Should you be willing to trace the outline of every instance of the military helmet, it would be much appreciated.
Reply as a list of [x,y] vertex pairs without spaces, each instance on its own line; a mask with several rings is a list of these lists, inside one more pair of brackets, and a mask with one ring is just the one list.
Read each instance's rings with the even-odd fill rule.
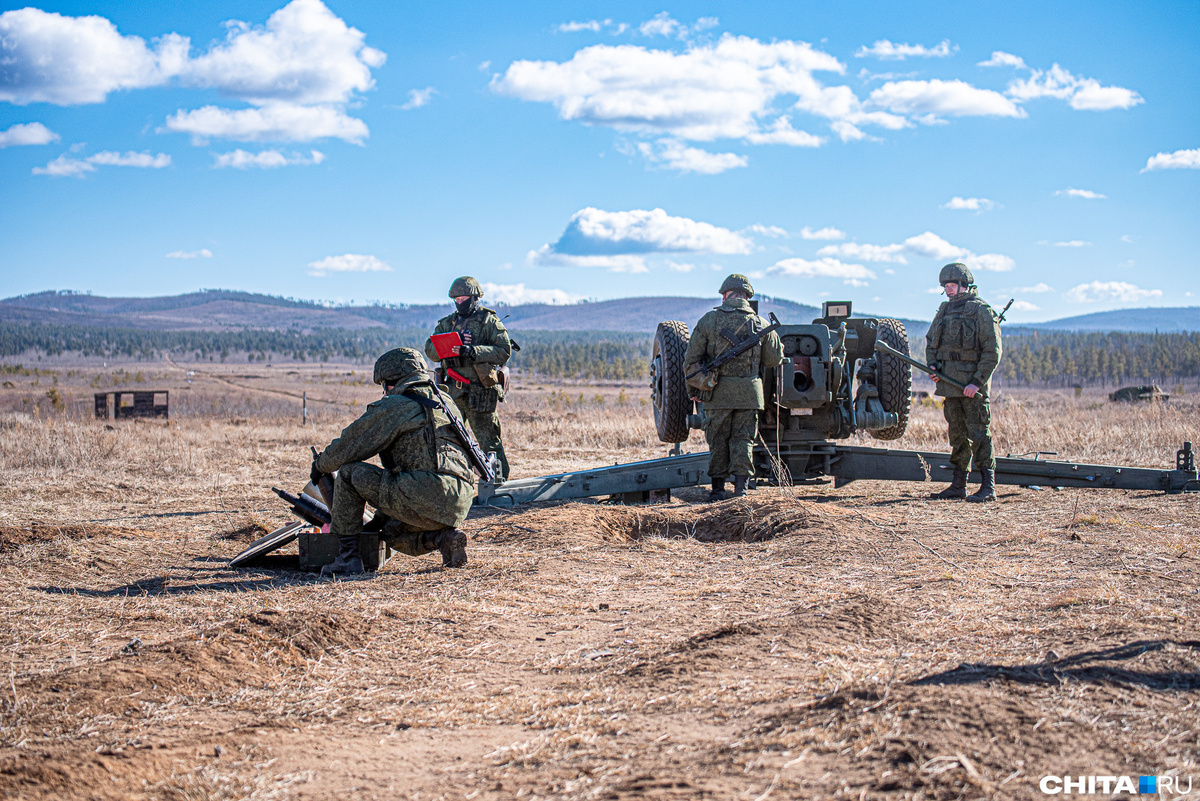
[[944,266],[941,270],[939,276],[939,284],[943,286],[949,283],[956,283],[964,287],[969,287],[974,285],[973,275],[966,265],[960,262],[954,262]]
[[376,384],[383,384],[387,382],[395,383],[415,373],[424,373],[427,369],[425,359],[417,350],[410,348],[397,348],[387,352],[378,358],[375,364],[373,380]]
[[733,291],[743,292],[749,297],[753,297],[753,288],[748,278],[741,274],[731,274],[725,279],[720,288],[719,293],[723,296],[726,292]]
[[484,293],[483,289],[479,282],[473,277],[469,276],[463,276],[454,280],[449,290],[448,296],[452,298],[463,296],[470,296],[478,298],[482,297]]

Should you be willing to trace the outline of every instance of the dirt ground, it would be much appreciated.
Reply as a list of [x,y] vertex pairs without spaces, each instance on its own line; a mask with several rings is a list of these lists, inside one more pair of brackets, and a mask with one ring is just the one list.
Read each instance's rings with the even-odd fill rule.
[[[0,797],[33,799],[636,798],[1039,798],[1044,775],[1200,775],[1200,496],[1118,491],[1047,491],[1002,487],[999,502],[985,506],[928,501],[929,485],[868,483],[756,490],[746,499],[706,505],[699,490],[680,490],[668,504],[632,508],[591,502],[472,514],[468,567],[444,571],[437,556],[396,557],[374,577],[327,581],[295,569],[294,546],[252,568],[232,571],[225,562],[261,533],[290,519],[268,487],[300,488],[306,476],[309,444],[323,445],[377,394],[356,368],[307,367],[280,379],[238,367],[192,376],[167,365],[156,369],[180,412],[170,421],[107,422],[20,401],[50,382],[89,401],[96,370],[36,377],[1,393],[0,482]],[[530,383],[502,411],[515,477],[661,455],[639,387],[557,387]],[[995,407],[1000,451],[1058,450],[1065,458],[1167,467],[1184,438],[1200,441],[1195,403],[1111,408],[1095,397],[1010,393]],[[945,426],[936,407],[920,406],[900,447],[940,448]],[[311,425],[300,427],[293,390],[316,397]]]

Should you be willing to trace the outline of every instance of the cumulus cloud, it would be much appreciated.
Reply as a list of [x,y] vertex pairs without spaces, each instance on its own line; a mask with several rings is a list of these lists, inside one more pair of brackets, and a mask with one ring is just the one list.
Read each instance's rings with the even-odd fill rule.
[[321,138],[337,138],[360,145],[369,135],[368,127],[361,120],[348,116],[343,110],[330,106],[306,106],[284,103],[277,103],[258,108],[231,110],[214,106],[207,106],[191,111],[179,111],[167,118],[164,131],[190,133],[194,144],[206,144],[212,137],[240,141],[309,141]]
[[400,106],[402,110],[409,110],[422,107],[428,104],[436,90],[432,87],[427,87],[423,89],[413,89],[408,92],[409,100]]
[[299,153],[294,153],[286,155],[278,150],[270,149],[255,153],[251,153],[238,148],[231,152],[215,154],[214,168],[232,168],[239,169],[262,168],[267,169],[293,165],[314,165],[322,163],[325,158],[323,153],[313,150],[307,155]]
[[58,134],[51,131],[41,123],[33,122],[34,123],[16,124],[4,131],[0,131],[0,149],[13,146],[42,145],[57,141],[61,138]]
[[750,133],[744,138],[747,142],[758,145],[771,144],[781,144],[796,147],[819,147],[825,140],[818,136],[792,128],[789,117],[785,114],[774,121],[766,131]]
[[751,254],[755,244],[749,238],[725,228],[683,217],[672,217],[662,209],[610,212],[588,206],[574,214],[569,221],[563,234],[552,247],[555,253],[580,256],[636,254],[657,252],[676,253]]
[[947,38],[931,49],[923,45],[897,44],[887,40],[878,40],[869,48],[863,45],[854,55],[859,58],[872,57],[884,60],[903,60],[910,57],[921,57],[925,58],[934,57],[942,58],[947,57],[958,50],[958,46],[952,46]]
[[332,256],[308,264],[308,275],[316,277],[322,277],[332,272],[336,273],[349,272],[387,272],[393,270],[390,266],[373,255],[349,254],[338,256]]
[[963,81],[934,79],[930,80],[909,80],[886,83],[871,93],[870,100],[874,105],[902,115],[921,115],[920,121],[925,123],[938,121],[941,116],[992,116],[1022,118],[1027,114],[1012,100],[995,91],[977,88]]
[[691,263],[678,262],[668,259],[665,260],[665,264],[671,271],[684,273],[691,272],[695,269],[695,265]]
[[51,161],[44,167],[34,167],[32,173],[36,175],[47,175],[53,177],[81,177],[96,170],[97,165],[161,169],[171,165],[172,161],[169,155],[162,153],[153,156],[148,152],[141,153],[127,152],[123,154],[112,151],[103,151],[83,159],[78,159],[65,154]]
[[1043,293],[1053,291],[1054,288],[1043,282],[1040,282],[1032,286],[1024,287],[1016,287],[1013,291],[1017,293]]
[[571,305],[584,300],[585,296],[567,292],[560,289],[527,289],[524,283],[512,284],[498,284],[486,282],[482,284],[486,298],[498,304],[513,306],[530,304]]
[[1106,199],[1108,196],[1089,190],[1070,188],[1055,191],[1054,196],[1074,197],[1086,199]]
[[548,244],[528,253],[525,261],[532,266],[542,266],[607,269],[612,272],[637,274],[649,272],[643,256],[627,254],[619,255],[578,255],[562,253],[556,251]]
[[991,199],[971,197],[967,198],[956,196],[940,206],[941,209],[982,211],[991,209],[996,205]]
[[1078,303],[1116,302],[1143,302],[1152,298],[1160,298],[1163,294],[1162,290],[1154,289],[1143,289],[1133,284],[1117,281],[1104,282],[1100,281],[1095,281],[1088,283],[1080,284],[1067,291],[1063,296],[1067,301]]
[[1098,111],[1129,108],[1145,102],[1137,92],[1122,87],[1101,85],[1096,79],[1076,77],[1056,63],[1048,70],[1031,69],[1029,77],[1012,80],[1005,93],[1019,102],[1046,97],[1067,100],[1073,109]]
[[815,231],[806,225],[800,232],[801,237],[806,240],[834,240],[845,239],[846,233],[833,227],[824,227]]
[[1013,301],[1012,309],[1015,311],[1036,311],[1040,310],[1040,307],[1030,302],[1022,300]]
[[213,254],[207,248],[193,251],[176,251],[165,254],[165,258],[189,260],[199,258],[212,258]]
[[910,257],[922,257],[944,262],[954,260],[961,261],[972,269],[988,271],[1010,271],[1015,265],[1014,259],[1002,254],[976,254],[966,248],[954,245],[929,230],[921,234],[907,238],[903,243],[884,245],[845,243],[824,246],[817,251],[817,256],[848,258],[874,262],[907,264]]
[[778,262],[767,269],[769,274],[801,278],[838,278],[853,286],[866,286],[864,279],[874,279],[876,274],[861,264],[848,264],[833,258],[825,258],[813,261],[800,258],[789,258]]
[[978,62],[977,66],[986,67],[1009,67],[1021,69],[1025,69],[1026,65],[1021,57],[1001,51],[993,51],[991,58],[989,60]]
[[905,249],[905,245],[897,244],[883,246],[866,244],[849,243],[831,245],[820,248],[816,254],[820,256],[836,256],[874,262],[892,262],[907,263],[902,253]]
[[734,153],[714,153],[697,148],[690,147],[675,139],[661,139],[652,144],[643,142],[637,144],[637,151],[650,162],[683,172],[694,172],[702,174],[718,174],[727,170],[747,166],[748,158]]
[[666,11],[662,11],[653,18],[641,24],[638,29],[639,33],[645,36],[670,36],[674,35],[680,31],[682,27],[680,23],[672,18]]
[[65,105],[103,102],[110,92],[170,84],[211,90],[260,108],[232,110],[210,106],[193,111],[181,110],[170,117],[164,130],[190,132],[196,140],[218,135],[252,142],[265,139],[304,140],[332,136],[359,143],[367,136],[366,125],[345,115],[346,106],[374,85],[370,70],[384,64],[386,54],[365,44],[365,35],[336,16],[319,0],[294,0],[272,14],[262,27],[236,21],[227,23],[227,37],[193,58],[189,39],[171,32],[148,44],[138,36],[122,36],[111,21],[99,16],[69,17],[29,8],[0,14],[0,99],[16,103],[47,102]]
[[1192,149],[1188,150],[1178,150],[1171,153],[1161,152],[1149,158],[1145,167],[1141,172],[1163,169],[1200,169],[1200,149]]

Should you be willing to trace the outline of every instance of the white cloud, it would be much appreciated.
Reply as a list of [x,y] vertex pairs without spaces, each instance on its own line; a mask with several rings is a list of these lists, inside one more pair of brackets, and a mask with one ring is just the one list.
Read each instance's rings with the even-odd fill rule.
[[0,131],[0,149],[12,146],[43,145],[59,140],[60,136],[49,129],[41,123],[33,122],[34,123],[16,124],[4,131]]
[[1065,247],[1074,248],[1087,247],[1093,244],[1090,242],[1079,240],[1071,240],[1069,241],[1061,241],[1053,243],[1055,247]]
[[848,258],[874,262],[908,264],[908,257],[921,257],[942,261],[960,260],[974,270],[995,271],[1010,271],[1015,265],[1014,259],[1002,254],[976,254],[969,250],[952,244],[929,230],[921,234],[907,238],[903,243],[884,245],[845,243],[824,246],[817,251],[817,256]]
[[691,263],[679,263],[669,259],[664,261],[666,265],[671,271],[684,273],[691,272],[695,269],[695,265]]
[[986,67],[1011,67],[1021,69],[1025,69],[1026,65],[1021,57],[1001,51],[994,51],[990,59],[986,61],[978,62],[977,66]]
[[1126,234],[1127,235],[1122,235],[1118,240],[1124,243],[1132,244],[1134,240],[1130,235]]
[[864,266],[857,264],[847,264],[833,258],[825,258],[814,261],[797,258],[790,258],[778,262],[767,269],[767,273],[789,277],[806,278],[841,278],[847,283],[855,280],[854,286],[864,286],[863,279],[875,279],[875,274]]
[[169,155],[162,153],[153,156],[148,152],[141,153],[127,152],[123,154],[112,151],[103,151],[83,159],[77,159],[65,154],[51,161],[44,167],[34,167],[32,173],[36,175],[47,175],[53,177],[80,177],[97,169],[95,165],[161,169],[171,165],[172,161]]
[[338,256],[332,256],[308,264],[308,275],[321,278],[331,272],[387,272],[393,270],[390,266],[373,255],[349,254]]
[[832,240],[845,239],[846,233],[833,227],[824,227],[818,230],[814,230],[806,225],[800,232],[801,237],[806,240]]
[[22,105],[37,102],[71,105],[103,102],[110,92],[161,85],[178,73],[186,59],[188,40],[173,34],[161,37],[152,50],[141,37],[120,35],[111,21],[99,16],[70,17],[29,7],[0,13],[0,96],[0,100]]
[[1200,169],[1200,149],[1192,149],[1188,150],[1178,150],[1171,153],[1161,152],[1149,158],[1145,167],[1141,172],[1162,169]]
[[767,226],[760,224],[755,224],[750,226],[748,230],[755,233],[772,238],[783,238],[788,236],[786,229],[776,226]]
[[954,210],[971,210],[975,211],[990,210],[996,205],[992,200],[984,198],[965,198],[956,196],[951,198],[947,203],[941,205],[940,208]]
[[637,149],[648,161],[683,172],[694,172],[702,174],[718,174],[727,170],[747,166],[748,158],[734,153],[713,153],[697,148],[689,147],[676,139],[660,139],[654,144],[642,142],[637,144]]
[[1013,291],[1017,293],[1043,293],[1053,291],[1054,288],[1043,282],[1039,282],[1038,284],[1027,287],[1016,287]]
[[644,36],[671,36],[680,32],[683,27],[680,23],[669,16],[668,12],[664,11],[658,14],[653,18],[641,24],[638,30]]
[[213,254],[207,248],[194,251],[176,251],[165,254],[166,258],[187,260],[199,258],[212,258]]
[[947,38],[931,49],[921,45],[899,44],[893,43],[888,40],[878,40],[870,48],[863,46],[855,53],[856,57],[861,58],[869,56],[883,60],[903,60],[909,57],[935,57],[942,58],[947,57],[958,50],[958,46],[952,46]]
[[1012,80],[1005,93],[1019,102],[1046,97],[1068,100],[1072,108],[1079,110],[1093,110],[1097,111],[1128,108],[1145,102],[1137,92],[1117,86],[1102,86],[1096,79],[1076,77],[1056,63],[1047,71],[1033,69],[1028,78]]
[[599,32],[603,25],[610,24],[611,20],[605,20],[603,23],[595,20],[590,20],[583,22],[573,21],[559,25],[556,30],[560,32],[577,32],[586,30],[593,32]]
[[1015,311],[1036,311],[1040,310],[1040,307],[1030,302],[1022,300],[1013,301],[1012,309]]
[[192,111],[179,111],[167,118],[164,130],[191,134],[194,144],[204,144],[211,138],[220,138],[238,141],[309,141],[320,138],[338,138],[358,145],[370,135],[366,124],[345,114],[341,109],[331,106],[306,106],[283,103],[277,103],[258,108],[231,110],[209,105]]
[[512,284],[500,284],[485,282],[482,286],[486,297],[495,303],[513,306],[529,304],[571,305],[585,299],[585,296],[566,292],[560,289],[527,289],[524,283]]
[[796,147],[819,147],[825,140],[818,136],[792,128],[788,115],[782,115],[764,132],[749,133],[744,139],[752,144],[760,145],[769,144],[781,144]]
[[952,244],[930,231],[927,231],[919,235],[908,238],[904,243],[906,252],[916,255],[943,261],[955,259],[961,259],[969,255],[970,251]]
[[314,165],[322,163],[325,158],[324,154],[315,150],[310,151],[309,155],[294,153],[286,155],[277,150],[269,149],[255,153],[251,153],[238,148],[231,152],[214,154],[215,158],[213,168],[225,168],[229,167],[243,170],[251,168],[276,168],[291,165]]
[[606,269],[612,272],[636,274],[649,272],[644,257],[640,255],[625,254],[611,255],[579,255],[560,253],[547,244],[538,249],[527,254],[526,261],[532,266],[544,266]]
[[1069,188],[1065,190],[1058,190],[1053,194],[1057,196],[1076,197],[1086,199],[1106,199],[1108,196],[1089,190],[1077,189],[1073,188]]
[[967,266],[974,270],[1001,272],[1011,271],[1015,266],[1015,262],[1011,257],[1001,254],[968,254],[961,258]]
[[840,244],[824,246],[817,251],[817,256],[836,256],[874,262],[890,262],[907,263],[902,253],[904,246],[899,244],[882,246],[876,245],[852,243],[844,243]]
[[1090,283],[1080,284],[1067,291],[1063,296],[1067,301],[1078,303],[1114,302],[1139,302],[1163,296],[1163,291],[1157,289],[1149,290],[1140,288],[1133,284],[1117,281],[1104,282],[1100,281],[1094,281]]
[[927,80],[910,80],[886,83],[871,93],[870,102],[876,106],[900,114],[912,114],[926,116],[921,122],[936,122],[942,115],[959,116],[992,116],[1022,118],[1027,114],[1010,99],[995,91],[978,88],[959,80],[944,81],[939,79]]
[[730,255],[745,255],[755,251],[753,240],[728,229],[682,217],[672,217],[662,209],[610,212],[588,206],[572,216],[559,240],[550,248],[553,253],[576,256],[604,256],[658,252],[667,253],[708,253]]
[[432,87],[427,87],[423,89],[413,89],[408,92],[409,100],[399,107],[403,110],[409,110],[422,107],[428,104],[436,90]]

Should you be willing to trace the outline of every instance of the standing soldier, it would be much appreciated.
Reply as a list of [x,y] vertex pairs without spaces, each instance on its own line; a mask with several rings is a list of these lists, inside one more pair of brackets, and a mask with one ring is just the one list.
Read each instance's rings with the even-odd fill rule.
[[[500,463],[499,478],[508,479],[509,466],[501,440],[501,428],[496,408],[501,396],[497,368],[505,365],[511,354],[511,344],[507,331],[494,311],[478,304],[484,293],[478,281],[469,275],[454,280],[448,293],[455,303],[456,311],[438,321],[433,334],[457,332],[463,343],[454,357],[442,360],[444,379],[451,397],[470,426],[483,452],[495,452]],[[432,360],[439,360],[431,338],[425,344],[425,353]],[[450,375],[447,368],[466,379],[465,383]]]
[[[710,451],[709,475],[712,481],[709,501],[723,500],[726,477],[734,476],[733,498],[744,496],[748,478],[754,474],[752,451],[757,434],[758,412],[764,408],[764,394],[759,368],[779,366],[783,357],[782,343],[774,330],[753,347],[723,365],[717,371],[700,374],[688,382],[692,398],[703,403],[704,421],[703,428]],[[733,345],[758,333],[767,323],[754,312],[749,302],[753,289],[748,279],[739,273],[727,277],[720,287],[723,303],[702,317],[692,333],[684,360],[685,374],[719,356]]]
[[[439,549],[446,567],[462,567],[466,562],[466,534],[458,529],[472,505],[476,480],[466,445],[450,417],[457,412],[447,403],[439,403],[422,355],[413,348],[398,348],[381,355],[374,366],[374,382],[383,386],[385,397],[375,402],[313,461],[311,476],[314,485],[325,475],[337,471],[331,507],[331,533],[337,537],[340,550],[334,562],[322,568],[322,575],[363,573],[360,548],[365,502],[378,510],[371,526],[402,552],[416,556]],[[382,467],[365,461],[378,454]]]
[[[956,262],[943,267],[938,278],[947,297],[938,310],[927,334],[926,358],[929,365],[967,386],[961,389],[931,376],[936,383],[936,394],[944,398],[944,416],[948,423],[954,470],[952,484],[930,497],[934,499],[965,499],[972,502],[994,501],[996,497],[994,480],[995,460],[990,429],[989,382],[1001,358],[1000,324],[992,308],[978,297],[971,272],[964,264]],[[972,468],[972,461],[983,477],[980,489],[968,497],[966,493],[967,477]]]

